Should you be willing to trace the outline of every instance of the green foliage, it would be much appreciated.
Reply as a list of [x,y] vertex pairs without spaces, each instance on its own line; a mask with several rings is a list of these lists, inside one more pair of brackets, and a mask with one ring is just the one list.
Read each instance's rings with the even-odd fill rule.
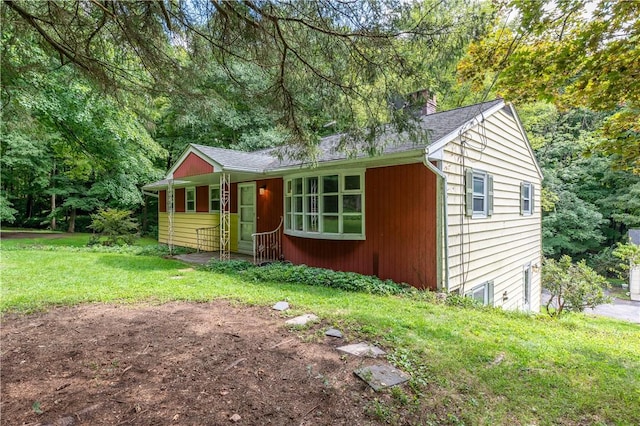
[[92,219],[91,229],[98,233],[98,237],[89,243],[100,243],[107,246],[127,244],[131,245],[138,236],[138,225],[135,219],[131,218],[132,212],[126,210],[108,209],[104,210],[100,209],[96,214],[91,215]]
[[214,259],[206,264],[204,268],[212,272],[227,274],[231,274],[247,270],[255,267],[255,265],[251,262],[243,260],[234,260],[222,261]]
[[628,274],[630,269],[639,265],[640,265],[640,246],[632,243],[618,243],[615,249],[613,250],[612,255],[619,259],[619,262],[613,270],[617,272],[619,277],[624,279],[628,279]]
[[[542,278],[542,285],[552,294],[546,306],[547,313],[551,316],[560,317],[564,310],[581,312],[587,307],[593,308],[600,304],[607,303],[609,300],[604,291],[609,285],[608,281],[586,265],[585,259],[575,264],[569,256],[564,255],[557,261],[553,259],[545,259],[543,263]],[[550,306],[555,303],[555,310]]]
[[[473,82],[476,89],[481,89],[488,77],[497,82],[498,90],[509,99],[525,101],[536,100],[553,102],[563,110],[579,107],[585,107],[595,111],[604,111],[609,114],[597,128],[603,136],[591,149],[610,157],[616,167],[640,174],[640,81],[637,77],[640,72],[640,42],[640,2],[599,0],[594,2],[580,1],[514,0],[503,4],[508,5],[490,35],[473,43],[459,67],[462,78]],[[511,17],[518,15],[520,20],[514,21]]]
[[4,194],[0,193],[0,222],[9,223],[13,223],[15,220],[15,215],[19,212],[12,207],[12,203],[6,198]]

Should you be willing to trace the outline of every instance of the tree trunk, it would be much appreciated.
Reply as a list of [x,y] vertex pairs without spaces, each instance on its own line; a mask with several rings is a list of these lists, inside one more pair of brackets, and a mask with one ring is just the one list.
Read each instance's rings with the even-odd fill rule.
[[67,232],[72,233],[76,232],[75,231],[75,224],[76,214],[76,210],[75,208],[71,208],[71,210],[68,223],[68,228]]
[[50,227],[51,225],[51,230],[56,230],[56,226],[57,226],[55,217],[53,214],[56,208],[56,196],[57,195],[53,194],[51,196],[51,210],[52,214],[51,221]]
[[33,197],[30,193],[27,197],[26,206],[26,218],[31,218],[33,213]]

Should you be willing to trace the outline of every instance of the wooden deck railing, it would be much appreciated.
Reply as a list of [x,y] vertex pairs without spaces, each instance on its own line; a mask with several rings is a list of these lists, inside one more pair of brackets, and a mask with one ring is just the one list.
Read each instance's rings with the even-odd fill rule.
[[204,251],[216,251],[220,250],[220,226],[218,225],[213,227],[198,228],[196,229],[197,245],[197,252]]
[[252,234],[253,244],[254,263],[259,265],[265,262],[276,261],[280,260],[282,255],[282,239],[283,217],[282,217],[279,225],[276,229],[272,231]]

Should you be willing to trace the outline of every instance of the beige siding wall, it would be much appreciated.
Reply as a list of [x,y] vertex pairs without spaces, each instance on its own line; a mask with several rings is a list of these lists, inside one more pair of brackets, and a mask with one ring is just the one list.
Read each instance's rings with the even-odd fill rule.
[[[448,178],[448,214],[450,291],[459,289],[463,293],[488,281],[494,281],[494,305],[509,309],[524,309],[524,269],[527,264],[539,266],[541,261],[541,224],[540,201],[541,181],[532,158],[532,153],[521,133],[515,118],[501,110],[484,121],[483,126],[475,126],[464,134],[464,146],[459,138],[445,146],[442,158],[442,168]],[[465,216],[464,168],[478,169],[492,175],[494,182],[494,204],[493,215],[487,218],[475,219]],[[534,212],[529,216],[521,216],[520,211],[520,184],[525,181],[532,183],[535,189]],[[536,312],[540,309],[540,269],[535,267],[532,276],[531,300],[530,309]]]
[[[175,245],[184,247],[197,248],[196,233],[196,229],[215,226],[220,223],[219,214],[215,213],[174,213],[173,228],[174,228],[173,243]],[[159,212],[159,242],[167,245],[168,235],[168,216],[166,212]],[[230,246],[230,251],[237,251],[238,220],[237,214],[230,214],[230,221],[231,228],[230,235],[231,237]]]

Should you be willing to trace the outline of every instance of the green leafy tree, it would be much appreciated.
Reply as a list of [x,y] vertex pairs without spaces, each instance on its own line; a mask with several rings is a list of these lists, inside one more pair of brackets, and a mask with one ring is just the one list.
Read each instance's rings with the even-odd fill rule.
[[89,244],[95,244],[99,243],[103,245],[114,246],[112,245],[132,244],[138,236],[138,225],[135,219],[131,217],[132,211],[113,209],[101,209],[96,213],[91,215],[92,221],[90,228],[94,230],[98,235],[91,240]]
[[548,314],[553,317],[560,317],[564,311],[571,311],[582,312],[586,307],[593,308],[600,304],[608,303],[609,299],[604,292],[609,286],[608,281],[588,266],[584,260],[574,264],[569,256],[565,255],[558,260],[552,259],[544,259],[542,274],[542,286],[552,294],[545,307]]
[[[489,36],[474,43],[459,68],[462,79],[473,82],[474,88],[485,88],[487,80],[496,82],[497,90],[508,99],[553,101],[561,110],[578,107],[609,113],[599,128],[604,137],[593,147],[593,151],[613,156],[615,166],[640,174],[640,81],[637,77],[640,73],[640,2],[600,0],[596,2],[579,1],[525,0],[507,1],[502,17]],[[516,15],[520,17],[515,21],[508,19]]]

